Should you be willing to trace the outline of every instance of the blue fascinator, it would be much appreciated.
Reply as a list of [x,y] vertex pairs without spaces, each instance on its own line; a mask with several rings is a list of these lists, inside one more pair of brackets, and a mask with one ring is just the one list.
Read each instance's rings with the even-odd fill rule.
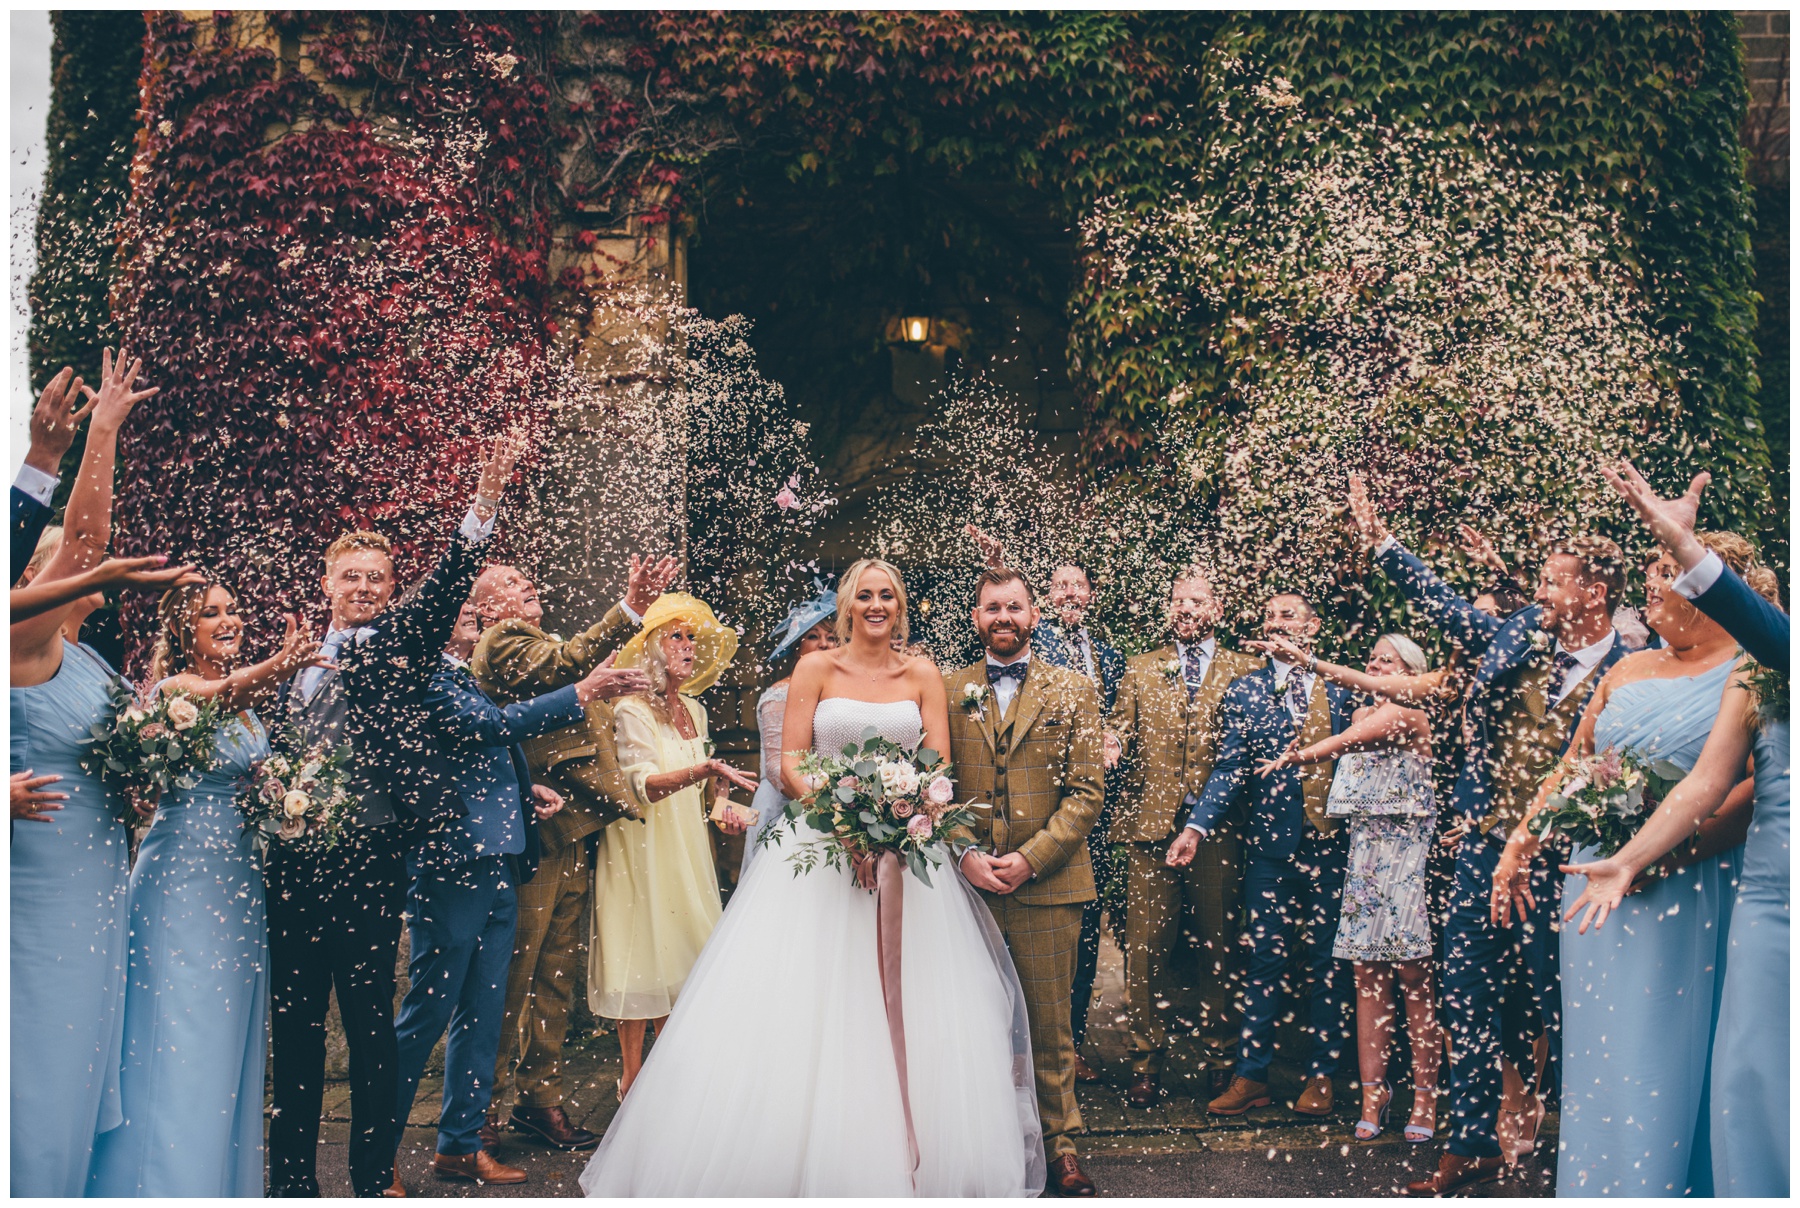
[[822,580],[815,576],[814,582],[819,594],[813,599],[793,606],[785,618],[771,633],[778,641],[768,660],[770,664],[775,663],[809,631],[822,621],[830,619],[837,611],[837,595],[835,590],[826,586]]

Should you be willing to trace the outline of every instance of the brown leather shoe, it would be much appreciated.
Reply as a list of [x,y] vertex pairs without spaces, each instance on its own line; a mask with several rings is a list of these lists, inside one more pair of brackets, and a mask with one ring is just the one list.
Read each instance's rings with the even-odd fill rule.
[[1076,1155],[1067,1154],[1052,1160],[1047,1171],[1047,1189],[1054,1195],[1069,1197],[1090,1197],[1096,1195],[1095,1185],[1080,1167]]
[[1305,1088],[1292,1106],[1294,1111],[1305,1115],[1322,1117],[1330,1114],[1333,1107],[1333,1090],[1331,1079],[1326,1076],[1314,1076],[1309,1078]]
[[471,1154],[455,1155],[436,1154],[433,1160],[433,1169],[438,1178],[467,1180],[483,1185],[493,1184],[497,1185],[522,1183],[527,1180],[527,1173],[522,1169],[505,1165],[496,1160],[483,1149]]
[[545,1144],[564,1151],[581,1151],[596,1147],[601,1139],[598,1135],[573,1124],[561,1106],[539,1109],[516,1104],[510,1115],[510,1125],[514,1130],[524,1133]]
[[478,1134],[481,1145],[485,1149],[492,1149],[500,1144],[500,1123],[498,1113],[490,1112],[486,1114],[484,1123],[481,1127]]
[[1078,1053],[1075,1058],[1073,1069],[1075,1081],[1082,1084],[1095,1084],[1101,1081],[1100,1075],[1090,1067],[1083,1057]]
[[400,1178],[396,1167],[393,1180],[390,1186],[380,1192],[380,1197],[391,1198],[407,1198],[408,1194]]
[[1208,1104],[1207,1109],[1209,1113],[1224,1116],[1238,1116],[1253,1108],[1267,1106],[1272,1102],[1267,1083],[1247,1079],[1240,1076],[1234,1076],[1227,1090]]
[[1126,1094],[1127,1101],[1133,1106],[1141,1108],[1150,1108],[1159,1102],[1161,1095],[1160,1080],[1158,1075],[1148,1074],[1136,1074]]
[[1465,1188],[1498,1180],[1503,1172],[1505,1159],[1500,1156],[1472,1158],[1446,1153],[1441,1156],[1439,1168],[1429,1178],[1408,1183],[1405,1188],[1405,1195],[1417,1197],[1441,1197]]

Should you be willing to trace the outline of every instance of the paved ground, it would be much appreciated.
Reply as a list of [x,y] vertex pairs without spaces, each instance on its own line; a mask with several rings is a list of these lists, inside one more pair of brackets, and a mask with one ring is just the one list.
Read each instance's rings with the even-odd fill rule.
[[[1396,1103],[1392,1131],[1368,1147],[1350,1143],[1358,1105],[1347,1079],[1339,1083],[1335,1114],[1321,1122],[1298,1116],[1282,1104],[1299,1091],[1299,1075],[1276,1065],[1274,1086],[1277,1104],[1231,1121],[1210,1117],[1173,1075],[1164,1079],[1171,1092],[1158,1107],[1145,1111],[1128,1107],[1122,1093],[1129,1080],[1122,1016],[1122,961],[1108,938],[1102,958],[1098,1000],[1090,1024],[1089,1055],[1106,1082],[1079,1090],[1088,1134],[1080,1140],[1084,1162],[1105,1196],[1387,1196],[1436,1165],[1441,1144],[1407,1145],[1397,1136],[1406,1098]],[[531,1181],[514,1187],[478,1189],[471,1184],[440,1182],[429,1173],[441,1081],[433,1076],[422,1084],[400,1158],[401,1177],[413,1195],[579,1196],[578,1178],[588,1156],[556,1153],[509,1139],[498,1156],[529,1171]],[[614,1114],[619,1058],[616,1039],[607,1031],[570,1047],[571,1112],[587,1127],[601,1133]],[[329,1086],[319,1169],[324,1194],[346,1194],[347,1086]],[[1477,1193],[1498,1196],[1552,1196],[1556,1120],[1547,1120],[1539,1154],[1520,1174]],[[1169,1060],[1172,1072],[1183,1064],[1179,1045]]]

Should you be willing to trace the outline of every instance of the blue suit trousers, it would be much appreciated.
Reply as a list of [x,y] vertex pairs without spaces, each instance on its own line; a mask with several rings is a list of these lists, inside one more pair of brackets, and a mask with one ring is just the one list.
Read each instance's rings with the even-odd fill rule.
[[1341,826],[1333,836],[1323,836],[1306,823],[1292,858],[1283,861],[1249,851],[1244,873],[1247,927],[1252,950],[1245,969],[1244,1022],[1239,1049],[1238,1076],[1265,1083],[1272,1058],[1283,983],[1299,931],[1305,930],[1308,949],[1304,967],[1305,1031],[1309,1038],[1308,1076],[1334,1075],[1350,1041],[1350,1000],[1353,984],[1352,964],[1332,956],[1347,863],[1347,833]]
[[1558,1051],[1560,1036],[1559,938],[1554,928],[1560,901],[1560,875],[1549,872],[1540,861],[1531,878],[1535,909],[1506,929],[1492,924],[1490,910],[1494,871],[1505,842],[1498,827],[1492,836],[1469,835],[1458,848],[1450,904],[1445,927],[1442,971],[1444,1012],[1451,1039],[1449,1152],[1465,1157],[1491,1157],[1501,1154],[1496,1131],[1503,1082],[1499,1061],[1503,1055],[1529,1081],[1533,1067],[1532,1041],[1539,1032],[1549,1032],[1551,1060]]
[[441,870],[422,872],[412,880],[408,903],[411,982],[396,1021],[399,1055],[397,1112],[394,1135],[397,1150],[427,1061],[436,1041],[447,1032],[444,1090],[436,1151],[448,1155],[469,1155],[481,1149],[479,1134],[491,1099],[517,918],[517,896],[504,856],[489,856]]

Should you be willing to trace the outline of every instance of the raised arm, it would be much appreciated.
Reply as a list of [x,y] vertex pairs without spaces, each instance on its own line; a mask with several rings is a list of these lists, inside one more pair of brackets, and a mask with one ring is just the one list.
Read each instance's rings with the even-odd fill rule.
[[1754,698],[1741,667],[1724,691],[1717,720],[1693,769],[1667,796],[1633,839],[1611,858],[1582,864],[1561,866],[1564,873],[1587,877],[1587,886],[1565,915],[1565,922],[1582,915],[1578,933],[1584,933],[1590,924],[1599,928],[1644,869],[1683,842],[1696,836],[1705,820],[1719,810],[1745,772],[1753,744],[1750,713]]
[[10,594],[11,621],[15,624],[64,606],[89,593],[115,586],[161,591],[177,586],[203,583],[204,579],[192,564],[163,569],[167,555],[152,555],[144,557],[108,559],[90,571],[53,581],[39,579],[24,587],[13,589]]
[[432,678],[425,702],[440,733],[460,744],[495,747],[508,746],[570,726],[585,718],[575,685],[505,706],[497,705],[476,687],[465,682],[447,666]]
[[285,617],[286,630],[282,644],[273,656],[256,664],[234,670],[221,679],[211,680],[187,673],[171,677],[168,686],[195,697],[213,699],[222,711],[229,713],[252,707],[259,701],[273,695],[283,683],[304,668],[331,665],[320,653],[318,642],[298,626],[296,617],[290,614]]
[[1421,705],[1431,700],[1440,689],[1448,673],[1448,668],[1433,669],[1418,675],[1373,676],[1350,667],[1329,662],[1301,650],[1286,638],[1277,637],[1267,640],[1252,640],[1245,643],[1246,647],[1294,663],[1302,664],[1329,681],[1363,694],[1380,697],[1406,705]]
[[1364,547],[1374,552],[1376,562],[1390,579],[1396,582],[1408,599],[1425,611],[1432,622],[1472,655],[1480,655],[1499,631],[1503,622],[1478,610],[1438,578],[1425,564],[1395,540],[1369,498],[1364,480],[1355,474],[1349,476],[1349,501],[1353,522]]
[[1275,760],[1265,761],[1257,770],[1258,776],[1267,776],[1287,766],[1325,762],[1353,752],[1407,746],[1422,738],[1430,738],[1429,722],[1423,712],[1391,702],[1385,702],[1370,710],[1342,731],[1303,748],[1291,749]]

